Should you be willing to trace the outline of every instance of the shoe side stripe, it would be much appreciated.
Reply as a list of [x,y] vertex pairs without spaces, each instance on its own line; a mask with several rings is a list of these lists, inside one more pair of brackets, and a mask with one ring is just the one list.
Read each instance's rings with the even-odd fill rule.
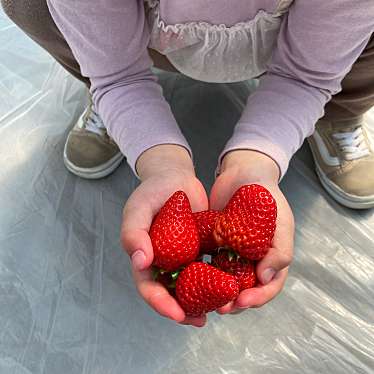
[[340,161],[338,157],[331,156],[331,155],[322,138],[318,133],[317,131],[313,134],[313,138],[315,141],[317,146],[321,157],[326,165],[333,167],[340,166]]

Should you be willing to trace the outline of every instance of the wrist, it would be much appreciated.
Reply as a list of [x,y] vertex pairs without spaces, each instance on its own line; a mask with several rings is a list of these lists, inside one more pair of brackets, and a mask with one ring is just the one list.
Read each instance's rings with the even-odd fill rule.
[[136,169],[139,176],[142,181],[152,176],[161,174],[165,172],[180,170],[187,174],[195,175],[193,163],[190,154],[187,149],[180,145],[168,144],[162,144],[150,148],[142,153],[139,157],[136,163]]
[[260,152],[251,150],[234,150],[229,152],[223,157],[220,170],[221,173],[227,173],[236,174],[250,180],[254,183],[256,182],[266,184],[278,184],[280,176],[280,169],[277,163],[270,157]]

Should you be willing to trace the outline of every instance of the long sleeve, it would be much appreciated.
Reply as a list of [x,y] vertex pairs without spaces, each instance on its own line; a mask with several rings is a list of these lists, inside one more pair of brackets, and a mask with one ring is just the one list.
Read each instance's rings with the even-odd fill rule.
[[276,161],[283,177],[288,167],[290,159],[302,144],[305,138],[313,133],[315,124],[324,114],[324,107],[331,97],[341,90],[341,82],[364,49],[374,31],[374,2],[370,0],[296,0],[290,9],[289,14],[284,17],[278,41],[266,74],[260,81],[259,89],[248,99],[246,107],[232,137],[221,154],[221,158],[229,151],[237,149],[252,149],[268,155]]
[[180,144],[191,152],[187,143],[176,123],[169,106],[162,94],[162,90],[150,69],[152,62],[147,51],[149,36],[143,1],[135,0],[47,0],[50,11],[54,20],[66,39],[80,65],[82,74],[90,79],[94,103],[110,135],[119,146],[134,171],[136,162],[141,153],[155,145],[162,144]]

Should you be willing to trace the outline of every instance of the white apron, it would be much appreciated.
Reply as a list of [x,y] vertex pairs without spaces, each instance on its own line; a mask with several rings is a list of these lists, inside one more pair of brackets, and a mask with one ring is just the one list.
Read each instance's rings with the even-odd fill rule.
[[166,56],[173,66],[182,73],[194,79],[207,82],[224,83],[243,81],[257,77],[263,74],[270,59],[277,40],[282,21],[283,15],[288,12],[293,0],[280,0],[275,13],[270,13],[260,10],[254,18],[248,21],[238,23],[230,27],[223,25],[214,25],[204,22],[192,22],[184,24],[166,25],[160,16],[159,5],[159,0],[145,0],[151,36],[149,47]]

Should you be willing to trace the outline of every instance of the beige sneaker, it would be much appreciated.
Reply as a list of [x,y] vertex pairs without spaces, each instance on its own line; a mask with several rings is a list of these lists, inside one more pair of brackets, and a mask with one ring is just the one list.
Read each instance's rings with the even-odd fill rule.
[[316,166],[316,170],[322,184],[332,197],[344,206],[355,209],[365,209],[374,207],[374,155],[372,141],[368,133],[365,128],[366,125],[363,119],[352,121],[330,122],[321,119],[317,124],[315,133],[308,140],[312,151]]
[[120,164],[124,158],[118,147],[108,135],[101,119],[96,112],[92,102],[79,119],[74,127],[70,132],[67,139],[64,150],[64,163],[68,170],[74,174],[83,178],[90,179],[97,179],[105,177],[113,172]]

